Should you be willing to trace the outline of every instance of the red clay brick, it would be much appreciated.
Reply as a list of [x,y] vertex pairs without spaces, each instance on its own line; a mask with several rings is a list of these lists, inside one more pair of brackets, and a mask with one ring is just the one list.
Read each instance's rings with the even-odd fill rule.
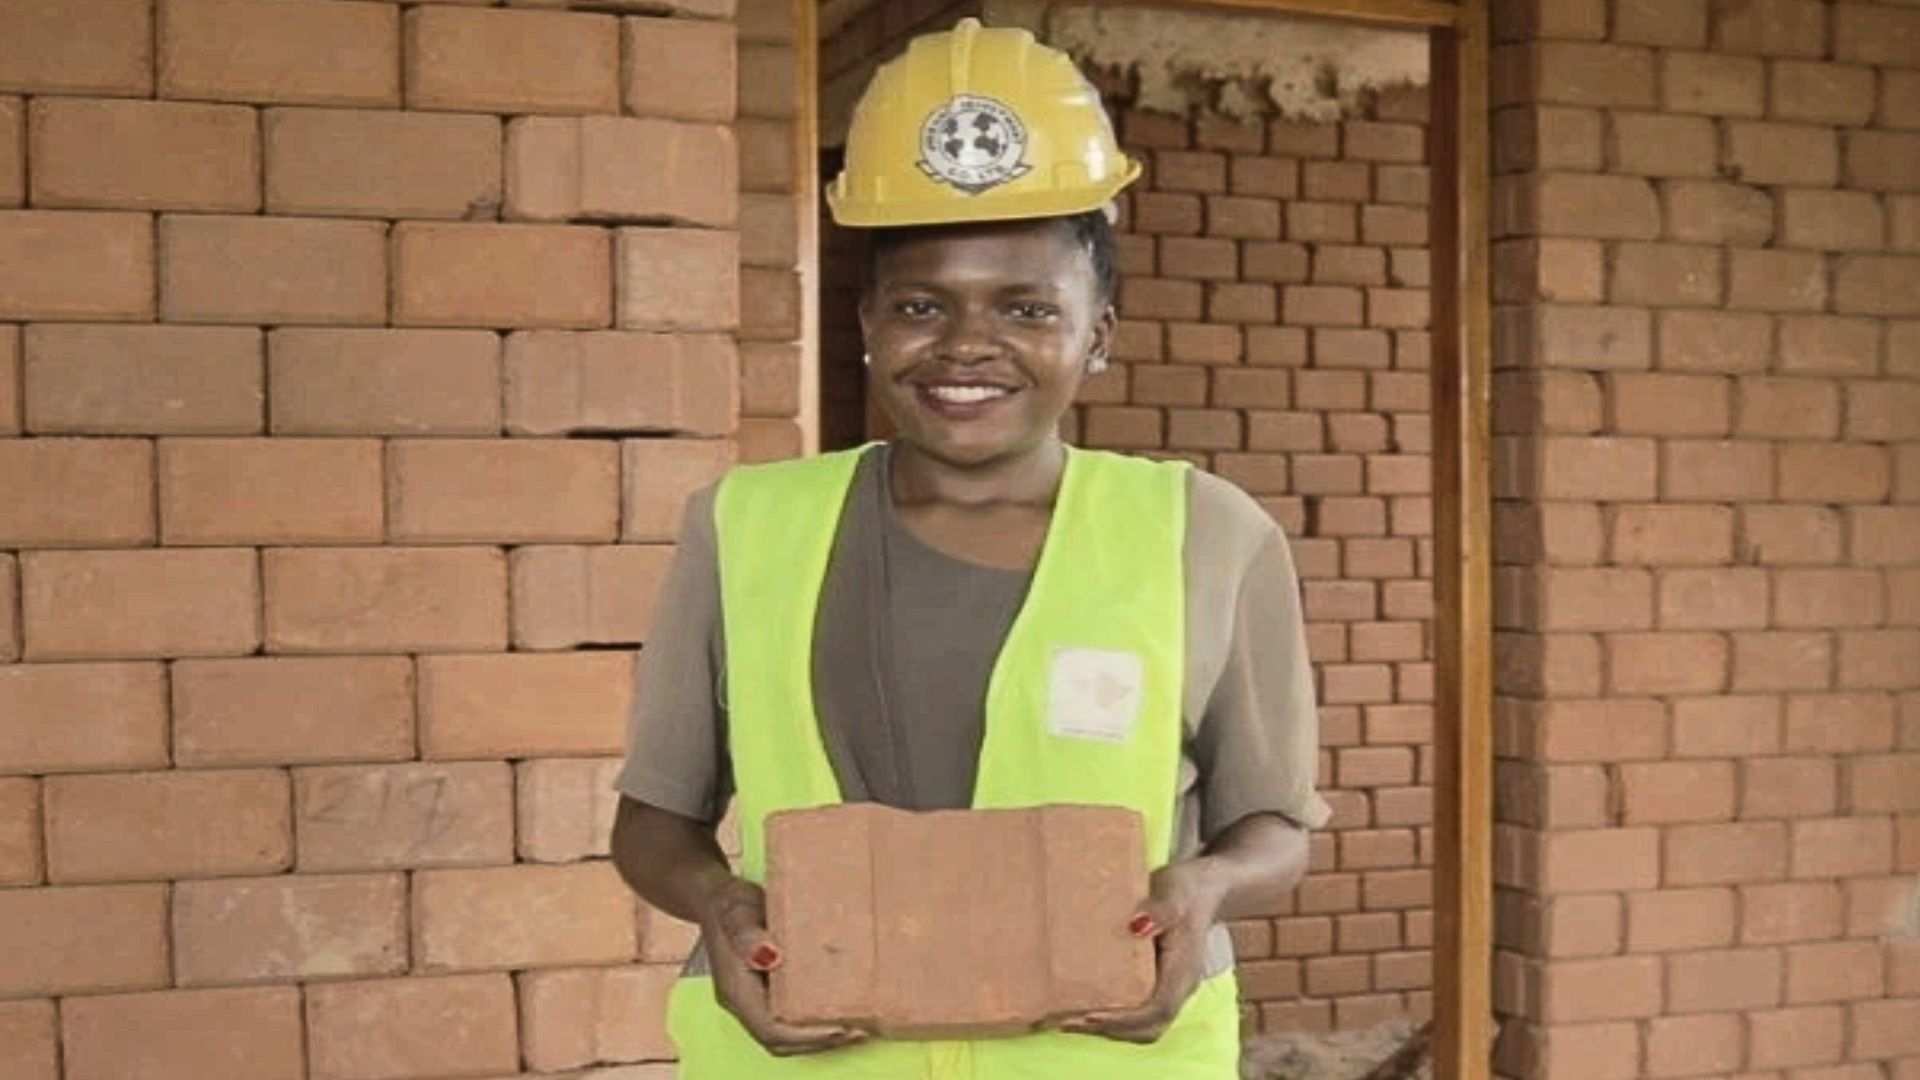
[[[561,866],[522,866],[469,869],[422,870],[414,875],[413,918],[416,968],[425,972],[629,961],[638,954],[633,895],[608,862],[593,862]],[[528,920],[524,913],[535,910],[551,913],[551,918]]]
[[[1142,1000],[1151,983],[1150,961],[1139,942],[1126,939],[1124,925],[1145,883],[1139,862],[1115,875],[1142,851],[1136,824],[1113,811],[1093,809],[911,816],[876,808],[850,806],[775,818],[769,832],[769,926],[789,956],[772,981],[776,1014],[793,1020],[843,1018],[874,1022],[883,1031],[955,1032],[1001,1029],[1051,1015]],[[852,902],[863,908],[883,896],[891,907],[869,912],[874,925],[955,924],[968,949],[916,947],[912,935],[873,933],[863,924],[851,927],[862,940],[849,940],[843,914]],[[988,867],[978,860],[924,858],[933,849],[1025,853],[1029,858]],[[1049,955],[1075,957],[1072,970],[1033,971],[1032,960]],[[963,897],[976,898],[963,919],[942,915],[943,903]],[[1034,935],[1051,935],[1051,949],[1033,948]]]
[[1782,371],[1815,375],[1872,375],[1877,373],[1881,354],[1879,325],[1872,320],[1826,316],[1788,316],[1780,320],[1780,356]]
[[1629,893],[1626,898],[1626,948],[1632,952],[1670,952],[1732,945],[1736,926],[1736,894],[1729,888],[1698,888]]
[[534,220],[664,220],[703,226],[733,226],[737,213],[735,149],[731,133],[723,127],[641,119],[598,117],[572,119],[525,117],[514,120],[508,130],[507,187],[509,216]]
[[537,546],[521,547],[512,553],[513,643],[526,649],[567,649],[583,644],[631,644],[643,641],[651,624],[654,597],[664,579],[672,549],[664,545],[625,545],[587,547]]
[[1782,1001],[1782,956],[1776,949],[1736,949],[1678,955],[1669,958],[1667,1009],[1678,1014],[1763,1008]]
[[[389,106],[400,104],[399,12],[392,5],[369,3],[340,4],[313,0],[292,0],[267,9],[245,0],[168,0],[158,5],[158,88],[161,97],[252,102]],[[243,50],[232,46],[241,40],[248,44]]]
[[[1920,256],[1898,255],[1849,255],[1841,257],[1834,272],[1834,306],[1841,314],[1860,314],[1876,316],[1920,316],[1920,301],[1911,296],[1913,275],[1920,267]],[[1916,147],[1920,149],[1920,137],[1916,137]]]
[[1712,121],[1704,117],[1667,115],[1656,113],[1619,112],[1612,115],[1610,161],[1616,171],[1641,176],[1711,178],[1717,176],[1718,138]]
[[23,385],[21,332],[19,327],[0,327],[0,435],[19,435],[22,430],[22,400],[26,392]]
[[[0,778],[0,887],[40,885],[44,880],[44,850],[39,781],[32,778]],[[6,1046],[5,1036],[0,1034],[0,1049]],[[4,1050],[0,1050],[0,1064],[6,1060]],[[0,1028],[4,1028],[4,1020],[0,1020]]]
[[1660,81],[1662,88],[1662,104],[1669,112],[1740,116],[1758,116],[1763,112],[1764,84],[1764,65],[1757,59],[1716,53],[1671,51],[1660,54]]
[[24,1000],[0,1003],[0,1068],[16,1080],[59,1080],[57,1024],[53,1000]]
[[0,890],[0,927],[4,927],[9,964],[0,969],[0,991],[12,996],[99,992],[159,987],[167,984],[166,885],[142,885]]
[[60,664],[0,666],[0,710],[10,721],[0,728],[0,773],[42,773],[160,767],[167,763],[167,725],[164,674],[158,664]]
[[1852,1019],[1850,1053],[1857,1058],[1875,1058],[1920,1053],[1920,999],[1904,999],[1855,1003],[1850,1008]]
[[153,231],[150,217],[142,214],[70,211],[0,211],[0,318],[146,320],[153,318]]
[[211,550],[207,551],[29,552],[22,557],[22,599],[25,657],[38,660],[246,654],[257,647],[260,639],[258,567],[254,551]]
[[619,230],[617,252],[618,323],[622,328],[682,331],[730,330],[741,324],[739,245],[736,233],[680,229],[626,228]]
[[1827,503],[1878,502],[1885,498],[1890,486],[1889,460],[1884,447],[1858,444],[1786,443],[1780,449],[1780,498],[1793,501],[1818,501]]
[[274,213],[389,218],[456,218],[492,215],[502,202],[501,121],[488,116],[447,116],[384,110],[275,109],[265,110],[264,133],[266,152],[265,197],[267,210]]
[[380,323],[386,319],[386,226],[380,223],[199,215],[163,216],[159,227],[161,312],[165,319],[184,322],[337,323]]
[[616,753],[623,749],[626,713],[632,687],[632,656],[624,652],[421,658],[419,672],[420,731],[422,755],[428,758],[520,757]]
[[429,8],[410,10],[406,16],[406,97],[409,108],[487,112],[609,113],[618,111],[619,38],[617,20],[609,16],[563,12]]
[[1602,115],[1598,110],[1552,106],[1501,109],[1495,115],[1495,134],[1496,167],[1501,173],[1524,172],[1539,169],[1565,169],[1595,171],[1603,167]]
[[628,112],[644,116],[724,123],[734,119],[738,105],[736,28],[725,23],[645,18],[626,18],[623,29],[625,60],[621,72],[622,100]]
[[1662,1016],[1649,1022],[1647,1041],[1647,1075],[1663,1077],[1693,1076],[1736,1069],[1742,1063],[1744,1050],[1744,1029],[1739,1015]]
[[1664,847],[1663,884],[1667,886],[1747,883],[1785,878],[1789,859],[1786,825],[1779,823],[1679,825],[1669,830]]
[[20,0],[0,6],[0,90],[141,97],[151,95],[153,87],[152,21],[147,0],[82,0],[51,6]]
[[25,328],[24,399],[27,429],[38,434],[247,434],[261,431],[263,394],[260,332],[254,329],[185,327],[39,324]]
[[44,787],[49,878],[60,883],[273,873],[292,865],[292,838],[289,790],[286,774],[272,769],[208,772],[178,772],[50,778]]
[[787,342],[800,336],[802,317],[802,289],[800,275],[792,270],[745,267],[739,271],[739,305],[742,315],[738,330],[740,338]]
[[510,863],[513,858],[513,796],[511,768],[501,761],[452,764],[404,764],[366,767],[336,766],[296,769],[294,776],[298,844],[297,865],[302,873],[480,866]]
[[346,435],[497,434],[502,428],[500,339],[492,333],[474,330],[335,330],[288,328],[273,331],[268,338],[272,429],[278,435]]
[[[1788,963],[1787,1000],[1794,1005],[1881,997],[1887,992],[1883,972],[1884,945],[1873,940],[1795,945],[1786,950]],[[1836,1009],[1835,1056],[1838,1056],[1838,1018]]]
[[306,990],[306,1024],[311,1080],[405,1080],[412,1077],[510,1074],[520,1066],[514,986],[506,973],[432,978],[413,978],[313,985]]
[[155,535],[150,487],[154,469],[151,443],[128,439],[35,439],[0,442],[0,474],[9,477],[9,496],[0,502],[0,542],[10,547],[123,546],[150,543]]
[[1837,769],[1832,761],[1819,758],[1764,758],[1741,763],[1743,774],[1741,816],[1743,820],[1822,816],[1833,812],[1837,803]]
[[381,445],[375,440],[272,439],[171,439],[161,441],[159,461],[161,536],[169,545],[378,543],[383,534]]
[[[798,230],[799,224],[798,204],[792,194],[764,194],[744,193],[739,196],[736,216],[742,244],[743,265],[787,268],[797,267],[800,263]],[[1138,272],[1139,268],[1129,263],[1127,249],[1134,246],[1123,244],[1120,256],[1123,272]]]
[[348,761],[402,760],[413,754],[413,674],[411,662],[403,658],[264,658],[237,660],[180,661],[172,668],[173,746],[177,765],[204,766]]
[[267,645],[273,652],[396,652],[503,649],[507,643],[506,561],[500,551],[488,549],[440,549],[369,548],[345,550],[272,550],[263,554]]
[[252,211],[260,207],[260,155],[257,120],[253,110],[241,107],[154,102],[43,98],[33,101],[29,114],[29,151],[31,195],[35,207]]
[[[135,1076],[166,1080],[299,1080],[304,1074],[299,991],[294,987],[194,990],[77,998],[64,1004],[61,1015],[63,1058],[67,1076],[75,1080],[105,1080]],[[214,1029],[222,1033],[217,1039],[207,1037]]]
[[517,848],[522,860],[549,863],[567,863],[606,855],[615,810],[620,796],[612,785],[622,763],[616,758],[579,758],[521,762],[516,771]]
[[388,521],[391,535],[397,540],[430,543],[471,541],[536,542],[612,540],[617,532],[619,511],[617,450],[608,442],[541,440],[485,441],[476,440],[412,440],[392,443],[389,453]]
[[1883,695],[1859,693],[1793,695],[1788,699],[1786,746],[1789,751],[1825,753],[1851,753],[1883,751],[1893,748],[1894,720],[1892,703]]
[[686,499],[696,490],[717,481],[734,460],[734,444],[718,440],[654,439],[623,441],[622,473],[624,488],[621,540],[631,542],[671,542],[678,537]]
[[[732,124],[738,146],[741,187],[742,192],[773,192],[791,194],[796,184],[796,165],[793,152],[795,128],[792,122],[742,118]],[[687,97],[688,88],[713,87],[717,82],[704,75],[675,87],[676,91]],[[702,119],[698,117],[674,117],[689,119]]]
[[1730,253],[1728,288],[1728,304],[1731,308],[1773,312],[1818,311],[1827,303],[1828,275],[1825,258],[1817,253],[1770,250],[1736,250]]
[[583,328],[606,326],[611,317],[609,238],[604,230],[589,227],[550,225],[402,223],[394,231],[394,321],[400,325]]
[[604,332],[591,333],[525,332],[509,337],[505,362],[508,429],[516,434],[555,435],[591,431],[639,431],[723,436],[734,429],[738,407],[738,362],[732,342],[718,336]]
[[1779,506],[1749,505],[1741,508],[1743,541],[1753,561],[1762,565],[1822,565],[1840,561],[1842,547],[1841,516],[1834,508],[1815,506]]
[[1786,246],[1831,251],[1876,251],[1885,246],[1886,227],[1885,216],[1876,197],[1872,193],[1855,191],[1812,191],[1788,190],[1781,194],[1782,222],[1781,239]]
[[1770,65],[1770,91],[1771,113],[1779,119],[1837,124],[1851,127],[1864,126],[1874,113],[1874,73],[1865,67],[1791,60],[1779,60]]
[[1792,828],[1792,876],[1797,879],[1819,879],[1889,873],[1893,864],[1893,833],[1891,821],[1884,817],[1860,817],[1794,822]]
[[677,968],[665,966],[527,972],[520,980],[522,1030],[528,1067],[546,1070],[577,1068],[598,1063],[670,1059],[675,1051],[664,1026],[666,999],[678,975]]
[[1836,937],[1842,930],[1842,903],[1839,886],[1834,883],[1796,882],[1741,887],[1741,941],[1748,944],[1771,944]]

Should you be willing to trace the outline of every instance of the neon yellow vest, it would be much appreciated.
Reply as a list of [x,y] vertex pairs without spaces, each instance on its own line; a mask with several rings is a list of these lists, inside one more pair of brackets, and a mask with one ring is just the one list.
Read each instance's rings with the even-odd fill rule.
[[[1181,740],[1185,642],[1183,549],[1186,511],[1186,468],[1101,452],[1071,450],[1034,580],[992,670],[973,806],[1003,808],[1059,803],[1118,805],[1136,810],[1145,819],[1149,866],[1162,866],[1170,856]],[[842,801],[814,712],[811,647],[816,612],[834,539],[861,450],[734,470],[720,486],[715,508],[727,656],[730,753],[737,787],[743,877],[759,882],[765,869],[763,822],[769,813]],[[680,1080],[1076,1080],[1232,1080],[1237,1074],[1239,1016],[1230,973],[1206,980],[1159,1043],[1142,1047],[1094,1037],[1049,1033],[976,1041],[882,1042],[811,1056],[779,1059],[767,1053],[715,1002],[710,978],[684,977],[673,993],[668,1024],[681,1055]],[[1123,740],[1087,739],[1049,733],[1050,668],[1059,649],[1091,649],[1137,656],[1142,677],[1138,716]]]

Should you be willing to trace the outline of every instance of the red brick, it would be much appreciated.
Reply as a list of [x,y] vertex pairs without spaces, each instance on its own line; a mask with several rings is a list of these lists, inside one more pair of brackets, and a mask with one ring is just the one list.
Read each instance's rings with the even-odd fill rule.
[[260,207],[260,153],[255,112],[241,107],[152,102],[43,98],[32,103],[29,115],[32,202],[38,207],[254,211]]
[[670,1059],[675,1051],[665,1028],[666,999],[679,974],[674,966],[529,972],[520,978],[521,1020],[527,1065],[544,1070],[576,1068],[597,1063]]
[[[1239,326],[1176,322],[1166,326],[1167,359],[1178,364],[1238,364],[1245,350],[1243,344],[1243,328]],[[1270,305],[1273,298],[1268,294],[1262,298]],[[1146,404],[1137,400],[1135,404]]]
[[1754,1014],[1749,1018],[1750,1065],[1763,1068],[1831,1063],[1840,1060],[1844,1044],[1844,1013],[1839,1007],[1784,1010]]
[[4,927],[9,964],[0,969],[0,992],[13,996],[129,990],[163,986],[167,984],[166,888],[163,884],[0,890],[0,927]]
[[1913,685],[1916,675],[1920,675],[1920,631],[1904,630],[1845,631],[1841,636],[1837,683],[1842,688],[1902,689]]
[[1920,1053],[1920,1000],[1904,999],[1856,1003],[1849,1008],[1852,1016],[1850,1054],[1860,1058],[1875,1058]]
[[563,649],[585,644],[631,644],[643,641],[652,622],[653,600],[665,576],[673,549],[664,545],[624,545],[609,547],[524,546],[512,553],[513,640],[518,647],[530,649]]
[[800,276],[796,271],[746,267],[739,270],[738,303],[742,316],[738,330],[740,338],[788,342],[800,336],[802,319],[802,289]]
[[[1124,927],[1145,878],[1140,863],[1115,875],[1141,852],[1137,825],[1110,810],[1085,809],[913,816],[871,807],[845,807],[775,818],[769,833],[770,930],[784,943],[788,958],[772,981],[775,1013],[794,1020],[841,1018],[875,1021],[881,1031],[955,1032],[992,1030],[1082,1009],[1121,1005],[1142,999],[1151,981],[1150,959],[1139,942],[1126,939]],[[839,912],[884,896],[888,906],[871,912],[872,925],[955,925],[967,948],[926,947],[928,939],[879,931],[866,940],[848,940]],[[929,852],[990,851],[1027,854],[1025,860],[928,859]],[[1074,955],[1073,970],[1047,970],[1044,956]],[[1032,942],[1050,934],[1052,949],[1035,948]],[[957,923],[948,911],[967,911]]]
[[623,442],[622,474],[624,483],[622,541],[669,542],[677,538],[686,501],[694,491],[718,480],[734,459],[734,445],[724,441],[679,439],[671,440],[627,440]]
[[1759,0],[1753,3],[1716,10],[1713,44],[1717,51],[1756,54],[1764,56],[1820,56],[1825,49],[1827,20],[1824,5],[1816,0]]
[[521,757],[621,752],[624,744],[626,714],[632,687],[633,661],[625,651],[592,653],[422,658],[420,665],[421,752],[428,758]]
[[[737,218],[742,246],[743,265],[788,268],[798,267],[800,260],[798,204],[791,194],[749,194],[738,196]],[[1119,260],[1123,273],[1150,272],[1150,268],[1129,263],[1128,249],[1135,246],[1122,242]]]
[[[158,86],[161,97],[250,102],[390,106],[400,104],[399,12],[391,5],[322,3],[317,0],[291,0],[268,8],[243,0],[169,0],[157,6]],[[232,47],[243,40],[247,48]]]
[[277,872],[291,865],[292,834],[287,777],[271,770],[180,772],[50,778],[44,787],[49,878],[57,883]]
[[386,318],[386,227],[382,223],[194,215],[164,217],[159,226],[161,310],[164,319],[186,322],[242,322],[379,323]]
[[0,442],[0,474],[9,477],[9,498],[0,501],[0,542],[10,547],[125,546],[151,542],[155,534],[151,490],[153,455],[150,443],[127,439],[37,439]]
[[1495,167],[1503,173],[1550,169],[1596,171],[1602,168],[1602,115],[1598,110],[1551,106],[1502,109],[1495,113]]
[[1840,888],[1834,883],[1795,882],[1741,887],[1741,941],[1750,944],[1770,944],[1835,937],[1840,933],[1842,925]]
[[1647,1075],[1662,1077],[1694,1076],[1737,1069],[1743,1060],[1744,1032],[1741,1017],[1734,1015],[1700,1015],[1696,1016],[1664,1016],[1649,1022],[1647,1041]]
[[735,146],[727,128],[647,119],[522,117],[509,125],[507,171],[509,215],[534,220],[667,220],[705,226],[732,226],[737,214]]
[[1701,117],[1622,112],[1614,115],[1612,130],[1612,160],[1616,169],[1629,174],[1662,177],[1690,177],[1709,178],[1716,175],[1717,139],[1711,120]]
[[1862,63],[1882,64],[1892,67],[1912,67],[1916,56],[1920,56],[1920,19],[1913,12],[1890,6],[1874,5],[1857,10],[1847,10],[1835,13],[1834,50],[1839,59]]
[[606,231],[588,227],[551,225],[402,223],[394,231],[394,321],[401,325],[590,328],[607,325],[611,317],[609,241]]
[[0,211],[0,318],[148,320],[153,316],[153,235],[150,217],[139,214],[68,211]]
[[1713,565],[1725,562],[1731,556],[1734,521],[1733,511],[1727,507],[1688,505],[1647,505],[1616,507],[1611,520],[1611,553],[1614,563],[1665,566],[1695,564]]
[[644,116],[724,123],[733,120],[738,106],[736,28],[725,23],[627,17],[623,29],[626,60],[621,70],[622,96],[626,111]]
[[1895,443],[1920,443],[1920,382],[1882,380],[1852,382],[1847,385],[1848,413],[1847,436],[1850,441]]
[[1740,816],[1745,820],[1776,818],[1814,817],[1832,813],[1836,805],[1836,769],[1831,761],[1818,758],[1774,758],[1753,760],[1743,763],[1743,795]]
[[1736,382],[1738,423],[1737,434],[1765,438],[1798,438],[1831,439],[1839,435],[1840,405],[1836,385],[1824,380],[1785,378],[1752,378]]
[[732,342],[716,336],[606,332],[579,334],[528,332],[509,337],[506,353],[507,428],[518,434],[555,435],[591,431],[645,431],[707,435],[727,434],[734,429],[738,407],[738,362]]
[[63,1004],[61,1019],[64,1073],[73,1080],[107,1080],[135,1076],[166,1080],[300,1080],[304,1073],[299,991],[293,987],[197,990],[76,998]]
[[1791,751],[1826,753],[1856,753],[1866,751],[1883,751],[1893,748],[1894,720],[1892,704],[1884,695],[1857,693],[1795,695],[1788,699],[1786,746]]
[[[1874,940],[1797,945],[1788,948],[1788,1002],[1795,1004],[1841,1001],[1884,996],[1886,989],[1883,970],[1884,945]],[[1838,1010],[1835,1010],[1834,1057],[1838,1056]]]
[[1770,65],[1770,97],[1772,114],[1780,119],[1837,124],[1850,127],[1864,126],[1874,112],[1874,73],[1868,68],[1835,64],[1782,60]]
[[1797,822],[1793,824],[1792,853],[1792,876],[1798,879],[1820,879],[1890,873],[1893,865],[1893,832],[1890,820],[1884,817],[1860,817]]
[[[742,118],[734,123],[733,128],[738,145],[741,188],[742,192],[773,192],[791,194],[797,181],[794,147],[795,127],[791,122]],[[683,98],[694,100],[687,90],[710,86],[716,82],[704,74],[688,82],[684,82],[674,88]],[[653,106],[648,112],[657,114],[658,108]]]
[[[31,778],[0,778],[0,886],[8,887],[41,884],[44,879],[43,833],[39,782]],[[5,1054],[0,1051],[0,1064],[5,1061]],[[0,1047],[5,1045],[5,1038],[0,1036]]]
[[1380,205],[1369,205],[1361,208],[1361,237],[1364,243],[1373,244],[1407,246],[1424,246],[1429,242],[1430,216],[1426,207]]
[[363,549],[341,550],[274,550],[264,553],[267,644],[274,652],[398,652],[503,649],[507,643],[506,560],[496,549]]
[[32,93],[69,93],[143,97],[151,94],[153,86],[152,21],[147,0],[76,0],[54,6],[19,1],[0,7],[0,89]]
[[1659,626],[1664,629],[1760,629],[1767,626],[1769,593],[1767,573],[1757,569],[1668,570],[1659,575]]
[[1670,762],[1626,765],[1621,768],[1619,781],[1623,806],[1623,819],[1627,824],[1719,821],[1731,820],[1734,816],[1736,783],[1733,764],[1725,762]]
[[[1537,41],[1495,49],[1493,56],[1493,93],[1496,104],[1542,103],[1623,108],[1648,108],[1654,104],[1654,53],[1647,49],[1614,44],[1553,41]],[[1400,160],[1420,160],[1424,155],[1420,128],[1412,127],[1413,136],[1402,136],[1413,156],[1401,155]],[[1348,124],[1349,144],[1356,124]]]
[[181,661],[172,667],[173,743],[177,765],[205,766],[406,759],[413,754],[413,668],[404,658],[264,659]]
[[1890,484],[1890,467],[1884,447],[1858,444],[1786,443],[1780,450],[1780,498],[1794,501],[1818,501],[1828,503],[1859,502],[1878,502],[1886,497]]
[[523,762],[517,767],[517,847],[523,861],[562,863],[607,855],[614,814],[620,796],[612,785],[622,763],[618,758],[553,759]]
[[618,264],[619,324],[622,328],[683,331],[728,330],[740,325],[741,312],[738,234],[728,232],[644,228],[621,228],[615,260]]
[[1654,239],[1660,232],[1660,208],[1652,185],[1644,179],[1624,176],[1603,176],[1567,173],[1541,175],[1522,182],[1512,224],[1516,229],[1560,236],[1605,239]]
[[1763,110],[1765,69],[1760,59],[1704,52],[1669,51],[1661,54],[1660,82],[1662,87],[1662,105],[1670,112],[1742,116],[1759,116]]
[[[1920,300],[1912,295],[1913,274],[1920,270],[1920,256],[1902,255],[1849,255],[1841,257],[1834,272],[1834,306],[1841,314],[1860,314],[1876,316],[1920,316]],[[1920,147],[1920,136],[1916,136],[1916,147]]]
[[1663,445],[1663,469],[1662,496],[1669,501],[1704,501],[1755,500],[1768,498],[1773,492],[1774,453],[1772,444],[1755,441],[1690,441],[1670,441]]
[[1789,190],[1781,194],[1782,226],[1781,240],[1788,246],[1829,251],[1877,251],[1885,245],[1885,217],[1875,196],[1870,193],[1854,191],[1815,191]]
[[33,552],[22,556],[22,601],[25,654],[28,659],[67,659],[245,654],[259,645],[258,575],[254,551]]
[[496,434],[502,428],[500,339],[492,333],[474,330],[336,330],[289,328],[273,331],[268,338],[272,426],[275,434],[345,435]]
[[1534,992],[1538,998],[1539,1015],[1556,1022],[1600,1020],[1651,1016],[1660,1013],[1660,960],[1652,957],[1623,957],[1602,959],[1565,961],[1541,967]]
[[311,1080],[405,1080],[412,1077],[510,1074],[520,1065],[514,989],[509,975],[500,973],[436,978],[413,978],[314,985],[306,990],[306,1026]]
[[262,430],[262,393],[261,334],[255,329],[179,327],[41,324],[25,328],[25,408],[27,429],[40,434],[244,434]]
[[21,333],[19,327],[2,327],[0,331],[0,435],[19,435],[22,429],[22,399],[26,392],[23,385]]
[[1736,250],[1730,253],[1728,304],[1731,308],[1774,312],[1817,311],[1826,305],[1828,273],[1824,257],[1818,253],[1760,250]]
[[1786,825],[1779,823],[1723,824],[1681,825],[1669,830],[1664,847],[1663,884],[1669,886],[1743,883],[1781,879],[1787,874],[1788,852]]
[[57,1057],[58,1034],[54,1003],[50,1000],[25,1000],[0,1003],[0,1069],[15,1080],[59,1080]]
[[296,769],[294,776],[298,844],[297,865],[302,873],[479,866],[509,863],[513,860],[513,797],[511,768],[501,761],[452,764],[406,764],[364,767],[336,766]]
[[165,766],[167,759],[165,684],[158,664],[67,664],[0,667],[0,710],[12,721],[0,730],[0,772],[42,773]]
[[1627,897],[1627,948],[1633,952],[1667,952],[1732,945],[1735,926],[1735,895],[1731,889],[1699,888],[1630,893]]
[[739,406],[741,415],[751,417],[791,417],[799,414],[801,395],[801,362],[799,346],[793,344],[754,343],[743,346],[739,352]]
[[739,77],[738,82],[738,107],[741,115],[787,117],[795,115],[799,93],[798,55],[790,40],[775,43],[759,42],[742,45],[738,50]]
[[390,218],[461,218],[473,215],[492,216],[502,201],[501,121],[487,116],[446,116],[384,110],[266,109],[263,126],[266,150],[265,198],[268,211],[275,213]]
[[375,440],[221,439],[176,439],[162,441],[159,466],[162,539],[169,544],[378,543],[383,533],[381,447]]
[[1780,320],[1780,357],[1782,370],[1791,373],[1830,375],[1872,375],[1878,373],[1880,354],[1879,325],[1872,320],[1826,316],[1789,317]]
[[388,519],[391,535],[398,540],[429,543],[466,541],[533,542],[612,540],[617,532],[619,510],[617,449],[608,442],[544,440],[414,440],[393,443],[389,455]]
[[1839,562],[1841,553],[1841,516],[1834,508],[1813,506],[1752,506],[1741,507],[1743,540],[1754,562],[1764,565],[1817,565]]
[[1736,949],[1677,955],[1669,958],[1667,1009],[1674,1013],[1712,1012],[1763,1008],[1781,1002],[1782,959],[1778,949]]
[[1879,97],[1878,122],[1881,127],[1907,129],[1920,128],[1920,105],[1915,104],[1920,98],[1914,91],[1920,90],[1920,74],[1895,69],[1882,72],[1882,87]]
[[[627,961],[638,955],[633,895],[608,862],[594,862],[562,866],[525,866],[420,871],[414,875],[413,916],[416,968],[425,972]],[[525,913],[535,910],[550,913],[551,918],[527,919]]]
[[617,19],[607,16],[559,12],[422,8],[406,13],[406,97],[409,108],[507,112],[609,113],[618,111],[619,40]]

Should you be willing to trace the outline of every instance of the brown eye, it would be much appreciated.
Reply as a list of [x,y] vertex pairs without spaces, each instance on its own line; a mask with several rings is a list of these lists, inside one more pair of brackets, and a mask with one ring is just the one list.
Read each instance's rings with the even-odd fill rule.
[[895,312],[903,317],[916,320],[931,318],[938,314],[939,308],[933,301],[922,298],[911,298],[899,302],[894,305]]
[[1009,306],[1009,312],[1014,318],[1024,321],[1046,321],[1055,318],[1059,313],[1058,308],[1053,305],[1034,301],[1018,301]]

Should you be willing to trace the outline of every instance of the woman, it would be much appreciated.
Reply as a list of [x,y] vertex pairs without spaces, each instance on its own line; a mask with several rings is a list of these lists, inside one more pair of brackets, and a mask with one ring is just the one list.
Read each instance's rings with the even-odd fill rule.
[[[986,29],[967,19],[952,32],[923,37],[877,74],[854,119],[846,171],[829,194],[838,221],[874,230],[861,316],[872,390],[900,431],[891,444],[738,471],[694,499],[647,650],[613,851],[623,874],[651,904],[700,926],[703,945],[675,993],[671,1020],[684,1078],[941,1077],[1223,1080],[1237,1075],[1238,1018],[1225,920],[1267,911],[1305,872],[1306,832],[1328,816],[1314,788],[1316,727],[1293,569],[1283,535],[1252,500],[1225,482],[1182,466],[1069,449],[1056,433],[1085,376],[1105,366],[1116,323],[1110,201],[1139,171],[1119,152],[1097,97],[1065,57],[1019,31]],[[853,1029],[786,1025],[771,1016],[765,975],[781,958],[765,927],[760,824],[774,810],[864,799],[915,810],[1095,802],[1135,808],[1147,823],[1153,882],[1128,930],[1157,942],[1158,988],[1141,1008],[1073,1018],[1056,1031],[974,1042],[893,1043]],[[736,877],[713,834],[730,798],[737,799],[744,854]]]

